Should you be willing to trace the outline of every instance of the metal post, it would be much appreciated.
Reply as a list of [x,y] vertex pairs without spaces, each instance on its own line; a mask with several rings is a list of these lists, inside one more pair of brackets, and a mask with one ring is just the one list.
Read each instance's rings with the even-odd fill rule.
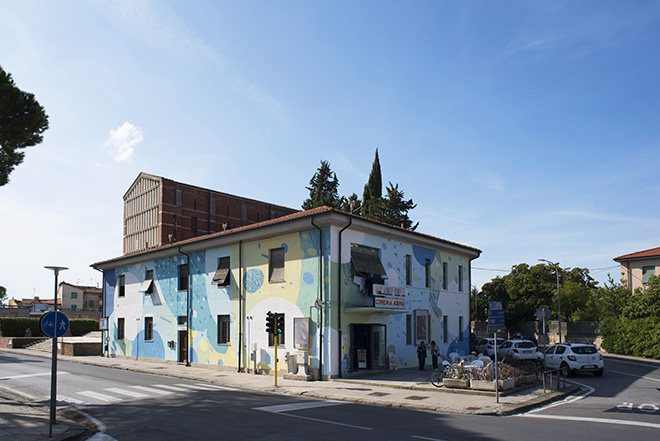
[[277,332],[277,328],[275,328],[276,332],[274,336],[274,348],[275,346],[274,353],[274,386],[277,387],[277,375],[278,377],[277,368],[278,360],[277,356],[278,338]]
[[55,280],[54,291],[54,301],[55,323],[52,346],[51,369],[51,386],[50,407],[49,430],[49,437],[52,437],[52,427],[56,422],[56,408],[57,386],[57,314],[58,308],[57,297],[58,277],[59,271],[69,269],[65,267],[51,266],[47,266],[45,268],[54,271]]
[[499,403],[499,376],[497,350],[497,341],[498,343],[497,336],[497,332],[495,332],[494,335],[494,353],[495,375],[495,384],[496,398],[496,402]]
[[557,284],[558,309],[558,325],[559,343],[563,342],[562,341],[561,319],[560,302],[559,278],[559,268],[558,264],[550,261],[546,259],[537,259],[540,261],[545,262],[555,267]]

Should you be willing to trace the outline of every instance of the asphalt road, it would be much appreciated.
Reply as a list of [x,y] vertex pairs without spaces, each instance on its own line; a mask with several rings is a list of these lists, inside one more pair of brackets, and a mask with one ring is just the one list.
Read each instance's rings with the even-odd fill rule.
[[[288,440],[311,439],[316,441],[331,440],[507,440],[528,437],[538,440],[569,440],[576,439],[617,440],[633,437],[640,439],[657,439],[660,435],[659,406],[660,368],[634,363],[606,360],[606,374],[601,379],[585,374],[569,379],[585,386],[580,395],[521,415],[502,417],[434,413],[309,399],[302,397],[253,392],[159,376],[61,361],[58,365],[58,401],[60,406],[74,404],[99,422],[103,433],[96,436],[96,440],[142,441],[157,440]],[[0,357],[0,386],[11,389],[35,400],[47,402],[50,388],[50,360],[12,354],[2,353]]]

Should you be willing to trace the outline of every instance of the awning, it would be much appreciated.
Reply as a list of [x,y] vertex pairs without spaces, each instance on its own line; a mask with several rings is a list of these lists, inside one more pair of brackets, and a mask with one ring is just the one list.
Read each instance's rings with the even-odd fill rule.
[[226,284],[226,282],[229,272],[229,268],[218,268],[214,275],[212,282],[212,284],[222,285]]
[[139,292],[143,292],[147,293],[151,292],[152,282],[153,284],[153,279],[146,279],[142,284],[139,290]]
[[386,273],[379,257],[378,250],[379,249],[355,245],[351,247],[351,261],[357,273],[367,276],[381,276],[386,274]]

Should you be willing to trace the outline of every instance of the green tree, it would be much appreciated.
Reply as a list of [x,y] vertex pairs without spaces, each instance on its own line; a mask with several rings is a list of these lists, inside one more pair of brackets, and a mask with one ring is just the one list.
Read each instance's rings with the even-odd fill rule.
[[331,170],[329,162],[322,160],[320,166],[310,181],[309,187],[306,187],[309,192],[309,198],[304,201],[302,205],[302,210],[307,210],[318,207],[327,206],[338,209],[342,206],[342,201],[338,195],[339,182],[335,173]]
[[381,208],[378,214],[378,220],[382,221],[389,224],[399,226],[413,231],[418,227],[419,223],[413,224],[408,215],[408,212],[416,207],[412,199],[405,200],[403,190],[399,190],[398,184],[394,185],[390,182],[386,189],[387,194],[380,204]]
[[5,287],[4,286],[0,286],[0,304],[3,304],[5,300],[7,297],[7,291]]
[[22,163],[25,153],[21,150],[41,143],[43,139],[43,132],[48,129],[48,117],[44,109],[35,99],[33,94],[22,91],[16,87],[10,74],[0,67],[0,187],[9,182],[9,176],[16,166]]
[[362,205],[362,201],[358,197],[356,193],[352,193],[348,198],[342,197],[341,210],[350,213],[358,215],[362,214],[361,213]]
[[378,220],[382,211],[382,180],[381,169],[379,160],[378,149],[376,149],[375,156],[367,183],[364,188],[362,203],[362,216],[371,219]]
[[622,316],[632,319],[640,319],[649,317],[660,318],[660,277],[652,276],[645,288],[638,288],[632,297],[629,297],[622,311]]

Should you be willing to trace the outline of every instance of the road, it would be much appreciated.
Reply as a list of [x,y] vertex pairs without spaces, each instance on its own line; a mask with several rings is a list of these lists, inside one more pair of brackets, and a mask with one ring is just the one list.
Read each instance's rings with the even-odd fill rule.
[[[605,376],[598,378],[586,374],[569,379],[584,385],[582,395],[520,415],[505,417],[445,414],[326,401],[250,391],[160,376],[74,363],[60,362],[58,366],[58,400],[60,406],[73,404],[99,421],[104,434],[96,439],[127,441],[138,440],[201,440],[218,439],[229,440],[264,439],[268,440],[311,439],[317,441],[346,439],[383,440],[502,440],[530,436],[537,440],[577,439],[620,440],[624,438],[654,439],[660,437],[659,406],[660,368],[607,359]],[[0,352],[0,384],[36,401],[48,402],[50,383],[50,360]]]

